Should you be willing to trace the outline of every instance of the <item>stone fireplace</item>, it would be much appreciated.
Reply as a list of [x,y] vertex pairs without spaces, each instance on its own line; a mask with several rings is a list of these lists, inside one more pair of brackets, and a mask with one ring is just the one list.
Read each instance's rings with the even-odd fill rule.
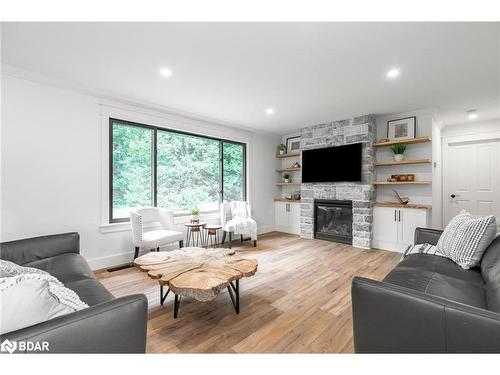
[[[315,230],[317,226],[314,207],[315,200],[346,201],[352,201],[352,244],[357,247],[370,248],[372,235],[372,205],[374,197],[374,188],[372,184],[374,180],[374,170],[375,154],[372,146],[375,139],[376,130],[373,116],[367,115],[345,120],[312,126],[301,129],[301,146],[302,150],[344,145],[363,142],[362,153],[362,182],[322,183],[301,183],[301,216],[300,221],[301,237],[311,239],[315,237]],[[330,167],[334,167],[336,161],[332,161]],[[325,162],[325,169],[330,166]],[[323,238],[332,240],[332,238]]]
[[352,223],[353,219],[352,210],[352,201],[346,200],[339,201],[337,200],[314,200],[314,236],[315,238],[328,240],[350,244],[352,244]]

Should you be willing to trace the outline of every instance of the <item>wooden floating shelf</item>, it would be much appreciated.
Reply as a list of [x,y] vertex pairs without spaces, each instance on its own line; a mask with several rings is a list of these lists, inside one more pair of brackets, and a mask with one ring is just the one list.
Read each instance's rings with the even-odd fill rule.
[[424,137],[420,137],[409,139],[404,140],[392,141],[379,143],[375,143],[374,142],[373,147],[384,147],[391,146],[397,144],[413,144],[431,142],[431,138],[426,136]]
[[282,158],[293,157],[300,156],[300,152],[292,152],[294,153],[281,154],[283,155],[277,154],[276,157],[278,158]]
[[376,162],[375,164],[376,168],[378,166],[384,166],[401,165],[416,164],[431,163],[431,159],[418,159],[416,160],[411,160],[393,161],[395,160],[389,161],[384,161]]
[[274,201],[277,202],[295,203],[299,203],[302,201],[298,200],[294,200],[282,198],[275,198]]
[[276,183],[276,185],[280,186],[295,185],[301,185],[301,182],[291,182],[289,183]]
[[276,172],[286,172],[299,171],[302,169],[299,167],[297,168],[288,168],[276,169]]
[[405,205],[398,202],[376,202],[372,205],[375,207],[389,207],[408,208],[425,209],[429,209],[429,210],[433,207],[430,205],[423,204],[409,203]]
[[393,182],[385,181],[380,181],[372,183],[375,185],[430,185],[431,183],[431,181],[397,181]]

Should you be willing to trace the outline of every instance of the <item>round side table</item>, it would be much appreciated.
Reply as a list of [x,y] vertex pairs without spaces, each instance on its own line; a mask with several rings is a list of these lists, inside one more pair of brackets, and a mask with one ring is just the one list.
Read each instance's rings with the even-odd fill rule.
[[206,248],[211,247],[216,248],[219,246],[220,242],[220,230],[223,228],[219,225],[205,225],[203,229],[206,233]]
[[191,246],[196,247],[205,247],[206,241],[204,231],[202,230],[207,224],[204,222],[200,222],[190,223],[192,222],[183,224],[187,227],[186,234],[186,245],[187,247]]

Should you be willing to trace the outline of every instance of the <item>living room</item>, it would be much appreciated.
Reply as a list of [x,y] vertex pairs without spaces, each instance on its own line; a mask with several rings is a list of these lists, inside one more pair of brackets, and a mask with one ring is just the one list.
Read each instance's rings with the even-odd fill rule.
[[261,354],[352,353],[500,353],[500,23],[486,22],[17,22],[5,19],[1,24],[1,312],[1,352],[22,353]]

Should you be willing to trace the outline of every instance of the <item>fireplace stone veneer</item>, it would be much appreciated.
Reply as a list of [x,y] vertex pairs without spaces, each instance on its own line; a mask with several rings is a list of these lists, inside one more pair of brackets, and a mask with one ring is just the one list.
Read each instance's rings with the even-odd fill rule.
[[[364,248],[371,248],[372,222],[373,218],[372,205],[374,198],[374,188],[372,184],[374,180],[374,170],[375,154],[372,146],[375,140],[376,131],[374,118],[370,114],[349,120],[338,121],[330,123],[307,127],[301,129],[301,146],[302,150],[344,145],[362,142],[362,182],[322,183],[301,183],[301,208],[300,221],[301,237],[310,239],[314,238],[314,200],[322,199],[327,200],[345,200],[352,201],[352,242],[353,246]],[[336,161],[325,161],[324,168],[334,167]]]

